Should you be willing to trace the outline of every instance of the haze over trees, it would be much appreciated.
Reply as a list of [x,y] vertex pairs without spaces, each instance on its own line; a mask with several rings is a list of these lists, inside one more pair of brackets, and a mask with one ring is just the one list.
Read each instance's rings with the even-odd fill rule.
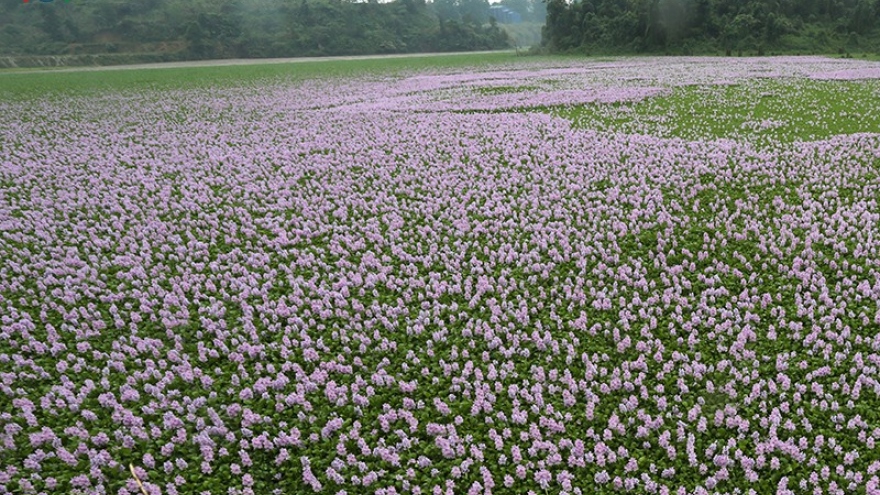
[[582,0],[571,2],[564,0],[548,0],[547,19],[543,34],[543,46],[551,51],[594,51],[702,53],[723,51],[729,53],[743,51],[760,54],[766,51],[778,51],[811,53],[857,51],[875,51],[880,45],[880,30],[878,26],[879,0]]
[[107,63],[215,58],[245,58],[344,55],[484,50],[539,44],[547,52],[606,53],[735,54],[880,52],[880,0],[501,0],[500,4],[520,14],[523,24],[503,29],[490,15],[489,0],[394,0],[389,2],[332,0],[73,0],[45,3],[38,1],[0,0],[0,67],[4,58],[36,56],[89,57],[88,63]]
[[[397,0],[385,3],[330,0],[85,0],[65,2],[42,3],[34,0],[25,5],[21,0],[0,0],[0,56],[39,55],[152,54],[166,58],[273,57],[482,50],[505,48],[511,43],[508,37],[489,17],[488,0],[438,0],[431,4],[422,0]],[[531,5],[541,0],[504,0],[515,4]]]

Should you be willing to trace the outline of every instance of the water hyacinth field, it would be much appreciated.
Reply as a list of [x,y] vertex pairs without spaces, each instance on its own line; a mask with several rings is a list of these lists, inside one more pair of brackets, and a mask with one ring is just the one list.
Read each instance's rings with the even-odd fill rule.
[[450,65],[299,78],[280,75],[258,79],[108,86],[100,72],[101,91],[2,92],[3,84],[26,84],[31,74],[0,77],[0,366],[0,494],[141,494],[130,464],[147,494],[677,494],[879,494],[880,477],[880,63],[820,58],[510,59],[486,65]]

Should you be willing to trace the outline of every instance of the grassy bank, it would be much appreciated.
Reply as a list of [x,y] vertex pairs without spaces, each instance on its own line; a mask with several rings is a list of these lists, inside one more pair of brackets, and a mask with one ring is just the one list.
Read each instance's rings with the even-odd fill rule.
[[359,59],[340,59],[258,64],[154,68],[141,68],[129,70],[113,69],[56,71],[9,69],[0,71],[0,95],[5,98],[38,98],[47,95],[120,90],[177,89],[256,84],[274,79],[292,80],[348,76],[365,74],[392,75],[397,73],[435,68],[469,67],[510,62],[516,59],[515,52],[501,51],[490,53],[460,54]]

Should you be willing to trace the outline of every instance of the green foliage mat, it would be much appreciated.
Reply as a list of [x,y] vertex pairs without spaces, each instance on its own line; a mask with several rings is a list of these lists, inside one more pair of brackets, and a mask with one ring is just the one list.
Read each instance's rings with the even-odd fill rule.
[[421,70],[464,67],[473,68],[513,62],[518,59],[513,51],[499,51],[490,53],[458,54],[423,56],[416,55],[385,58],[321,60],[281,63],[155,68],[128,70],[113,69],[44,71],[0,70],[0,98],[41,99],[49,96],[118,91],[158,90],[253,86],[276,80],[294,81],[321,78],[348,77],[363,75],[387,77]]
[[689,86],[673,88],[667,95],[634,102],[611,104],[594,104],[545,109],[553,114],[569,119],[578,127],[631,134],[644,134],[671,138],[676,137],[689,140],[734,139],[767,145],[824,139],[837,135],[880,132],[880,81],[820,81],[800,79],[760,79],[733,85],[709,86]]

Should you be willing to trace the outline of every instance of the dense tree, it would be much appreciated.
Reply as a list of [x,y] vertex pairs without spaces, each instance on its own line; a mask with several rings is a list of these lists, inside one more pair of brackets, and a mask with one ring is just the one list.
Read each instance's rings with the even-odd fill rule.
[[334,0],[138,0],[90,0],[86,2],[31,2],[25,4],[19,0],[0,0],[0,55],[59,55],[71,53],[100,53],[113,52],[136,53],[174,50],[175,58],[240,57],[275,57],[490,49],[507,48],[511,42],[501,28],[488,21],[488,0],[436,0],[433,4],[422,0],[396,0],[389,2]]
[[769,49],[796,51],[804,50],[822,52],[857,45],[862,48],[876,50],[880,47],[880,0],[574,0],[547,0],[547,20],[542,43],[547,49],[556,51],[587,50],[652,51],[687,50],[695,45],[706,51],[762,51]]

